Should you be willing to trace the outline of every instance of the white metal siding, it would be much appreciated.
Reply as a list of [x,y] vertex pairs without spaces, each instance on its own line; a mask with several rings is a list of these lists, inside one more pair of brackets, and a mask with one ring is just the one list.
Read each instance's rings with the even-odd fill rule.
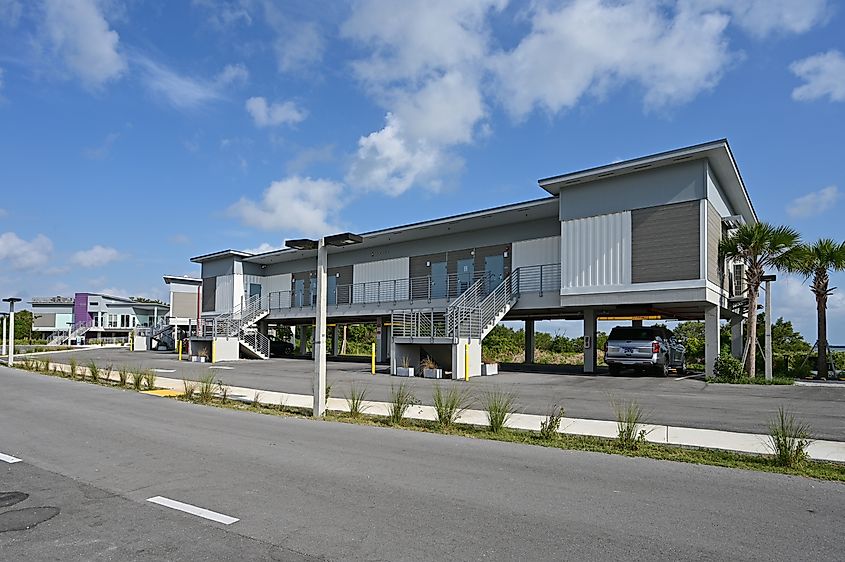
[[284,274],[269,276],[262,278],[262,287],[263,295],[270,295],[271,293],[282,292],[286,292],[291,290],[291,274],[289,273]]
[[513,242],[512,247],[512,269],[536,265],[542,265],[559,263],[561,255],[560,236],[553,236],[551,237],[541,238],[530,240]]
[[223,275],[216,278],[215,305],[215,312],[219,314],[231,312],[233,308],[234,284],[234,275]]
[[719,214],[723,217],[731,216],[733,214],[718,181],[708,166],[707,169],[707,198],[711,204],[715,207]]
[[623,285],[631,283],[631,211],[622,212],[566,221],[561,222],[562,243],[561,248],[562,289]]

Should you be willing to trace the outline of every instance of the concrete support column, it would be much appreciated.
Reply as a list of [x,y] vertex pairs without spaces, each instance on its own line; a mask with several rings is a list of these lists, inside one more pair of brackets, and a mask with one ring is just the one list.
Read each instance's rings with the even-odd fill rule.
[[731,338],[731,353],[735,358],[740,359],[742,358],[743,350],[743,320],[741,316],[735,316],[730,320]]
[[338,356],[338,328],[340,327],[336,323],[332,328],[332,333],[331,356]]
[[720,310],[718,305],[711,304],[707,304],[705,310],[705,376],[710,377],[714,376],[715,363],[720,351]]
[[300,355],[307,355],[307,341],[308,337],[309,327],[305,325],[299,325],[298,328],[300,340]]
[[596,373],[597,355],[596,337],[597,327],[597,315],[595,309],[584,309],[583,329],[584,337],[584,373]]
[[525,352],[525,363],[532,364],[535,362],[535,320],[524,320]]
[[386,361],[390,355],[389,346],[390,348],[390,327],[385,325],[386,323],[383,318],[379,317],[376,323],[376,361],[381,362]]

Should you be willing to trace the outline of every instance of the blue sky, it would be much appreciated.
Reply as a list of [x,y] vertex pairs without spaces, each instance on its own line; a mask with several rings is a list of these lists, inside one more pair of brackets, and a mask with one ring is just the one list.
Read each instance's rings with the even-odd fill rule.
[[[82,290],[165,297],[161,275],[197,273],[189,257],[225,248],[251,249],[279,247],[285,237],[345,229],[363,231],[539,197],[538,178],[727,136],[761,219],[796,226],[808,241],[824,235],[842,240],[845,179],[845,17],[842,4],[821,0],[742,0],[510,2],[504,0],[384,2],[205,0],[161,3],[138,0],[0,1],[0,293],[23,296],[65,294]],[[775,311],[794,320],[810,340],[814,335],[814,306],[809,290],[796,279],[777,284]],[[839,292],[830,302],[831,343],[845,343],[845,300]]]

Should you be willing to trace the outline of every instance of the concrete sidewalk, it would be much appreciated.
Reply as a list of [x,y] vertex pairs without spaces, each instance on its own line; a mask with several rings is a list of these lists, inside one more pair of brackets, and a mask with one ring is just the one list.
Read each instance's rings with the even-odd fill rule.
[[[646,431],[646,440],[653,443],[734,451],[743,453],[770,454],[769,438],[766,434],[747,433],[656,424],[645,424],[640,428]],[[247,387],[225,385],[230,399],[246,402],[257,401],[264,405],[312,409],[313,395],[287,393]],[[559,432],[567,434],[614,438],[618,435],[616,421],[576,418],[563,418]],[[808,448],[808,455],[815,460],[845,462],[845,442],[822,440],[814,440]],[[538,431],[545,416],[530,414],[516,413],[511,416],[506,425],[511,428]],[[487,425],[486,413],[482,410],[468,409],[457,419],[457,423],[483,427]],[[408,409],[404,417],[409,419],[426,420],[436,420],[435,407],[427,405],[414,405]],[[156,387],[180,392],[184,390],[184,380],[156,375]],[[390,403],[377,401],[364,401],[365,414],[387,416]],[[336,412],[349,412],[349,406],[344,398],[328,398],[327,409]],[[68,373],[69,367],[58,364],[58,369]],[[112,373],[112,379],[116,379],[116,374]]]

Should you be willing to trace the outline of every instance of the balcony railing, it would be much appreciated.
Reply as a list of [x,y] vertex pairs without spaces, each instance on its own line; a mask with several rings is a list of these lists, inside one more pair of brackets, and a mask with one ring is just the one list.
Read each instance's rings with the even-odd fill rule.
[[[481,271],[472,275],[452,274],[442,277],[427,276],[339,285],[327,292],[327,306],[345,306],[375,304],[390,304],[400,302],[412,303],[439,301],[450,302],[459,297],[478,281],[483,281],[484,293],[489,293],[503,281],[502,277]],[[542,265],[520,267],[519,294],[533,293],[542,296],[547,293],[558,294],[560,289],[560,264],[546,264]],[[272,292],[266,297],[269,310],[282,310],[314,308],[314,296],[307,287],[299,291],[282,291]]]

